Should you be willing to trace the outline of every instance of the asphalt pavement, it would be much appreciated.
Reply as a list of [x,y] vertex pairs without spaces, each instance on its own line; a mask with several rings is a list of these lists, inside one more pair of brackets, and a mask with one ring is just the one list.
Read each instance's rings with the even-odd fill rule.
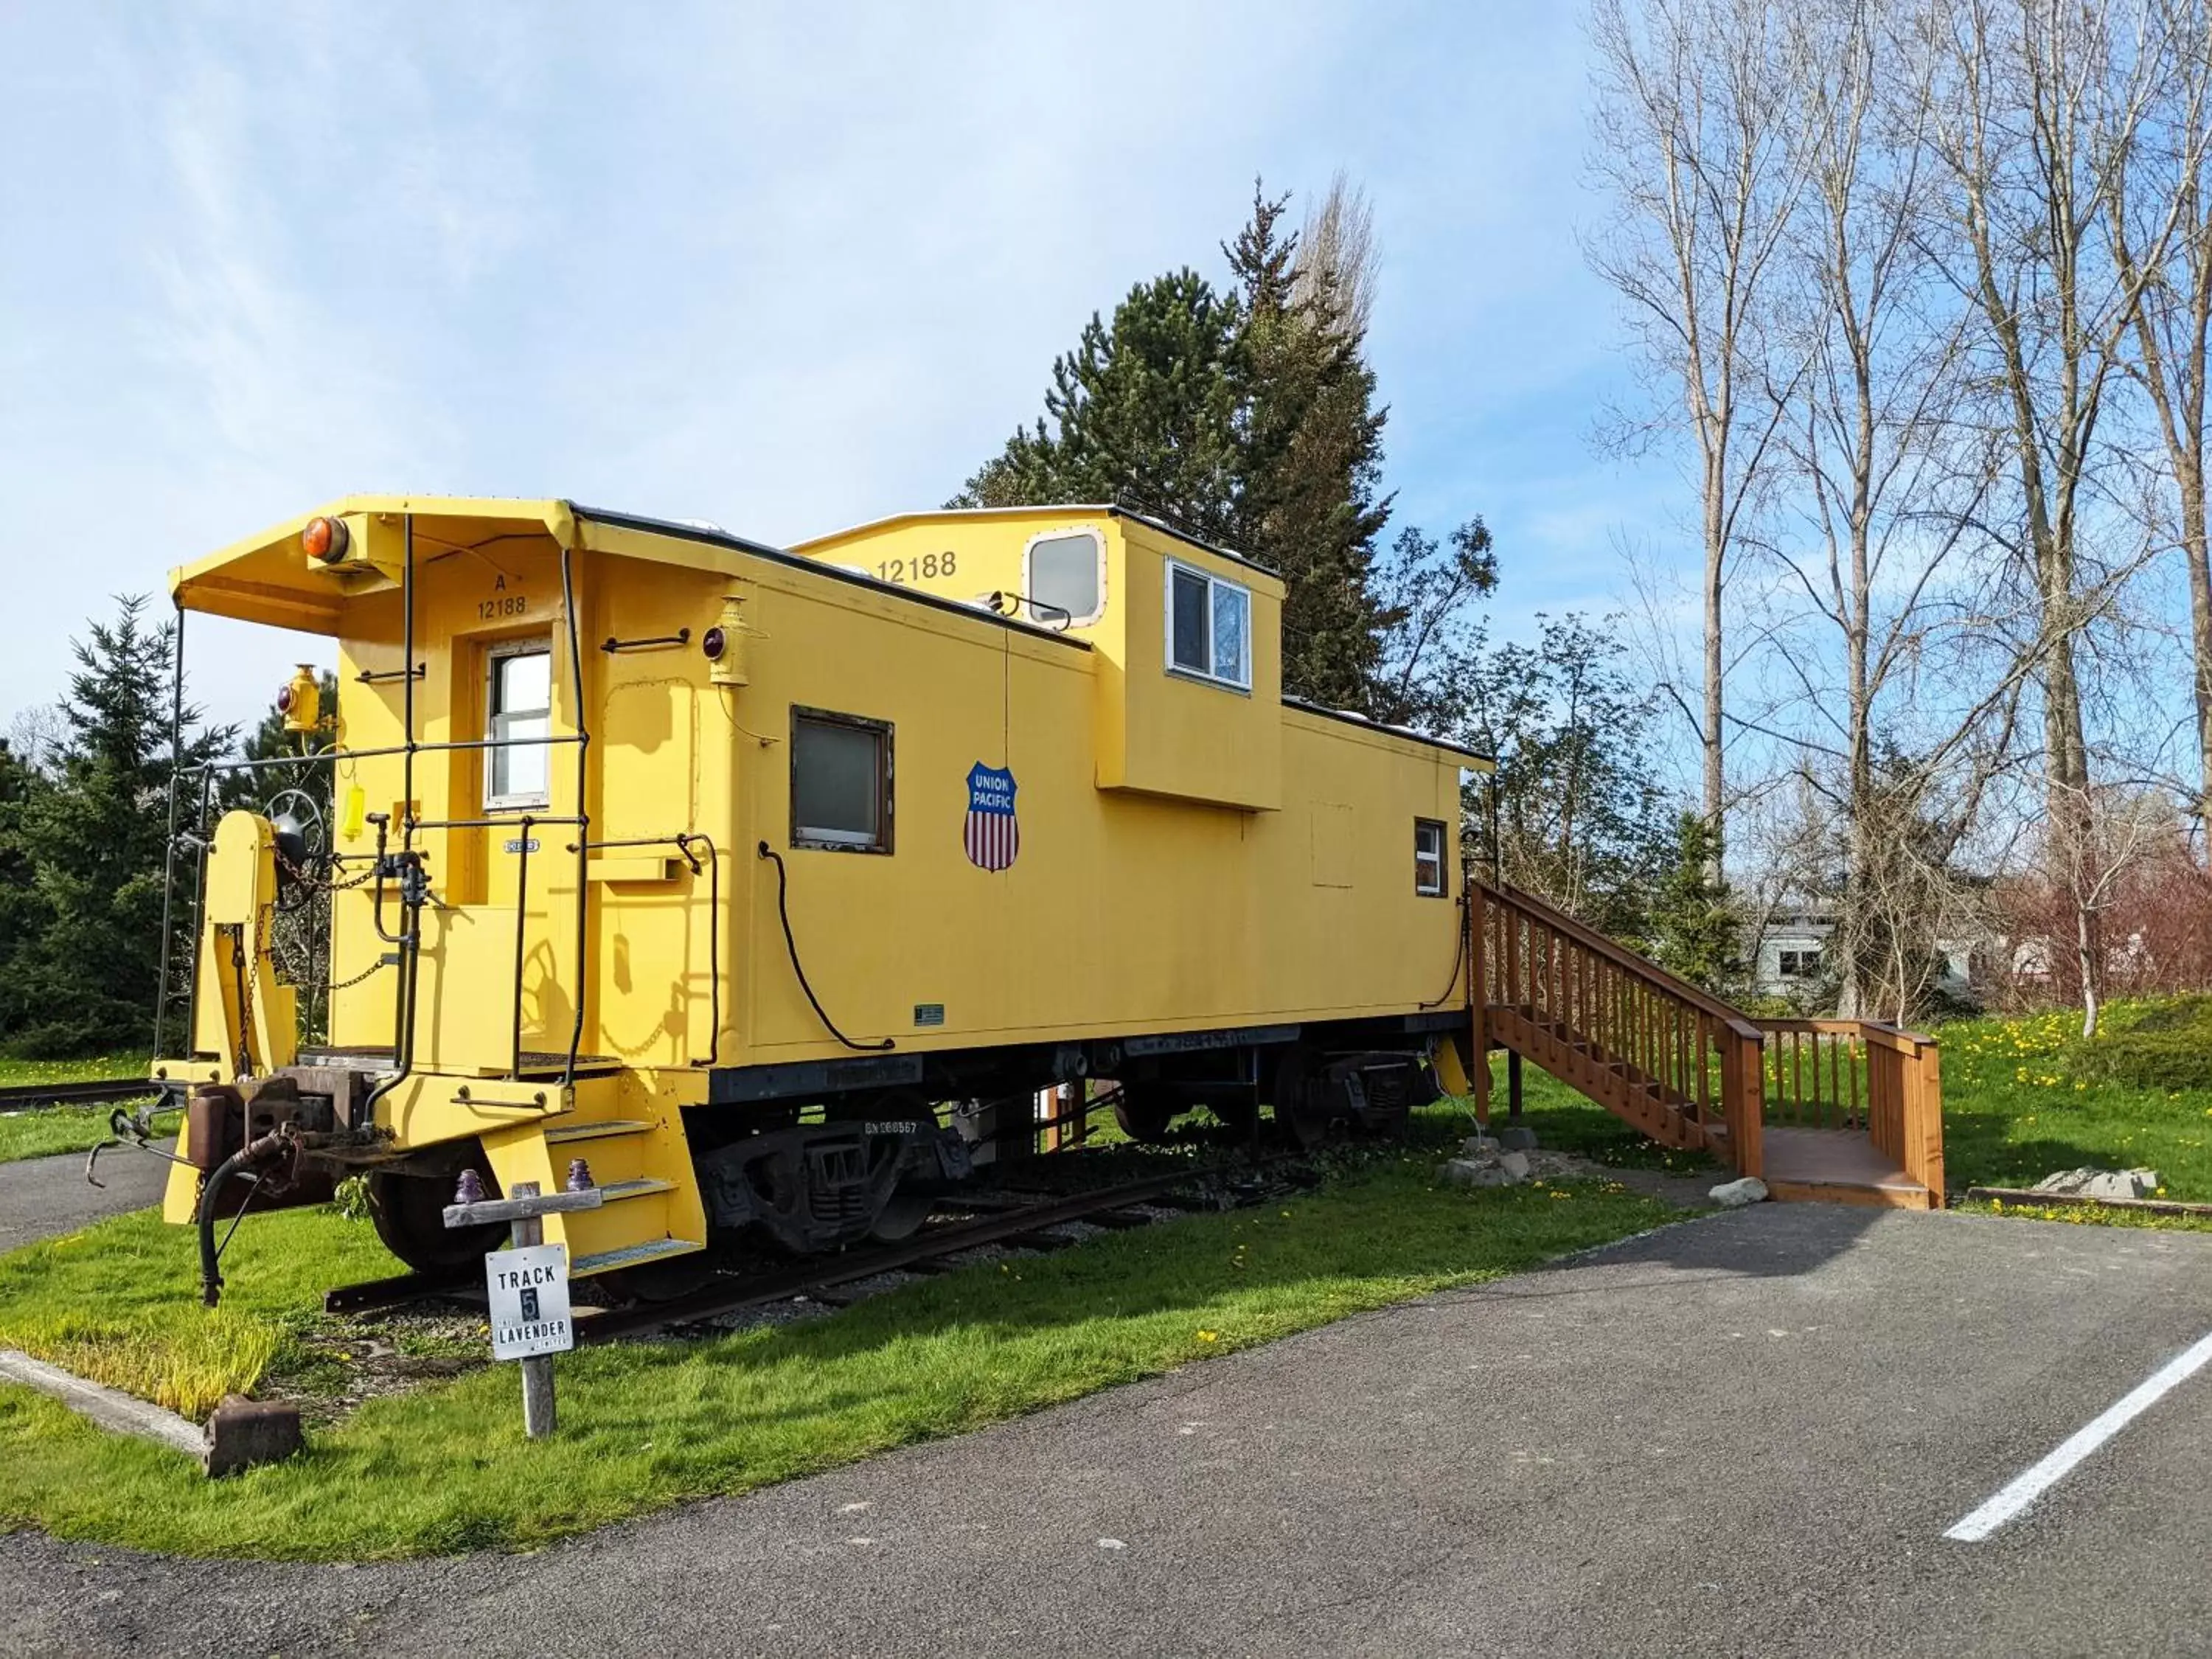
[[696,1504],[530,1555],[338,1567],[192,1564],[20,1534],[0,1540],[0,1642],[12,1653],[605,1655],[1383,1655],[2183,1654],[2212,1650],[2212,1367],[2182,1382],[1987,1542],[1954,1543],[1943,1532],[2212,1328],[2212,1236],[1769,1204],[1667,1229],[1533,1274],[1374,1314],[964,1437],[734,1499]]
[[[0,1254],[40,1239],[69,1233],[104,1218],[161,1202],[169,1166],[165,1161],[125,1146],[102,1152],[94,1169],[101,1185],[94,1188],[84,1180],[85,1154],[79,1153],[0,1163]],[[168,1151],[173,1141],[155,1143]]]

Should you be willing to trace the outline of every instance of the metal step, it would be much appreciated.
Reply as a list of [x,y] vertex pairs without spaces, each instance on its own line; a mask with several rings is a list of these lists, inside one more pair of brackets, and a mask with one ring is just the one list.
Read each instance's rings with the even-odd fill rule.
[[700,1251],[705,1248],[702,1243],[672,1238],[665,1238],[577,1257],[570,1263],[571,1276],[583,1276],[642,1264],[671,1256]]
[[675,1185],[672,1182],[655,1177],[640,1177],[603,1183],[600,1187],[604,1203],[611,1204],[627,1200],[672,1190]]
[[560,1144],[596,1139],[647,1133],[655,1127],[652,1121],[635,1120],[608,1120],[605,1121],[560,1124],[544,1130],[544,1139],[550,1144]]

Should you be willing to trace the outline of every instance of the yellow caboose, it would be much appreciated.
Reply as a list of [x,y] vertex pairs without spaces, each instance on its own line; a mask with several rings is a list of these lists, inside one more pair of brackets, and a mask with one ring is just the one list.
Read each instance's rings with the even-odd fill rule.
[[[554,1189],[582,1158],[607,1201],[544,1223],[579,1274],[631,1271],[703,1248],[714,1229],[752,1229],[797,1250],[910,1229],[971,1161],[951,1109],[1017,1099],[1052,1085],[1112,1079],[1129,1132],[1154,1139],[1190,1104],[1249,1122],[1265,1103],[1299,1138],[1401,1115],[1437,1039],[1468,1031],[1458,803],[1468,750],[1282,696],[1278,578],[1128,510],[1087,506],[907,514],[782,550],[702,526],[544,501],[359,496],[287,523],[173,574],[178,607],[333,637],[340,707],[326,718],[307,674],[286,689],[288,720],[335,775],[328,803],[285,800],[204,821],[223,791],[213,771],[179,779],[172,904],[192,915],[188,1024],[155,1070],[191,1103],[166,1212],[207,1227],[242,1176],[309,1194],[316,1174],[365,1170],[381,1236],[410,1265],[434,1267],[483,1248],[441,1224],[458,1173]],[[270,932],[282,908],[325,892],[329,907],[327,1041],[303,1047]]]

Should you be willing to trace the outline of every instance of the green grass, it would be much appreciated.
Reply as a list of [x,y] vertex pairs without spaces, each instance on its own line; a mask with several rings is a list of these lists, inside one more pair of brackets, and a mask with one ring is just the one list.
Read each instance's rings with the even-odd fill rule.
[[[113,1103],[93,1106],[48,1107],[0,1113],[0,1163],[54,1154],[87,1151],[108,1138],[107,1123]],[[73,1060],[33,1060],[0,1058],[0,1088],[44,1083],[87,1081],[146,1075],[149,1063],[145,1055],[119,1053]],[[160,1120],[161,1133],[174,1133],[179,1115],[168,1114]]]
[[[744,1491],[916,1441],[946,1436],[1449,1286],[1487,1279],[1659,1224],[1675,1212],[1607,1183],[1463,1193],[1433,1185],[1434,1150],[1379,1157],[1294,1200],[1106,1236],[1073,1249],[922,1280],[832,1316],[694,1342],[617,1345],[558,1360],[561,1431],[548,1443],[523,1440],[514,1368],[492,1366],[425,1392],[370,1401],[291,1462],[211,1484],[161,1449],[103,1435],[41,1395],[0,1387],[0,1523],[35,1524],[55,1534],[200,1555],[334,1559],[526,1547],[689,1498]],[[189,1236],[134,1215],[0,1260],[0,1331],[88,1304],[155,1340],[180,1342],[197,1308]],[[292,1364],[323,1285],[389,1270],[367,1229],[319,1209],[249,1220],[232,1248],[228,1307],[277,1334],[272,1368]]]
[[1959,1201],[1954,1207],[1968,1212],[1997,1215],[2008,1218],[2061,1222],[2072,1224],[2119,1227],[2124,1229],[2212,1232],[2212,1218],[2168,1215],[2148,1212],[2103,1208],[2100,1206],[1976,1200]]
[[[1582,1156],[1613,1167],[1660,1170],[1689,1176],[1717,1171],[1718,1166],[1705,1152],[1668,1148],[1646,1139],[1638,1130],[1547,1073],[1532,1061],[1523,1061],[1523,1106],[1525,1121],[1544,1148]],[[1493,1054],[1491,1103],[1492,1131],[1508,1123],[1504,1055]]]
[[146,1076],[151,1061],[143,1054],[114,1053],[95,1057],[64,1060],[30,1060],[0,1056],[0,1088],[42,1083],[104,1080],[112,1078]]
[[[2081,1042],[2079,1012],[2063,1011],[2045,1015],[1956,1022],[1935,1032],[1942,1046],[1947,1181],[1954,1191],[1973,1185],[2026,1187],[2055,1171],[2086,1165],[2110,1168],[2148,1166],[2160,1172],[2163,1197],[2212,1202],[2212,1090],[2142,1088],[2106,1080],[2098,1075],[2092,1044]],[[2114,1004],[2102,1023],[2107,1042],[2147,1020],[2161,1024],[2163,1003],[2142,1001]]]
[[[109,1139],[109,1116],[117,1105],[107,1103],[92,1106],[53,1106],[0,1114],[0,1163],[64,1153],[85,1152]],[[176,1133],[181,1114],[173,1111],[157,1114],[154,1123],[158,1134],[165,1136]],[[143,1157],[134,1151],[116,1156]]]
[[[2052,1172],[2081,1166],[2154,1168],[2161,1176],[2164,1197],[2212,1202],[2212,1089],[2142,1087],[2112,1080],[2104,1045],[2123,1047],[2138,1032],[2155,1032],[2165,1044],[2200,1039],[2212,1049],[2212,1003],[2204,998],[2121,1001],[2106,1008],[2099,1040],[2081,1042],[2079,1011],[1955,1022],[1935,1030],[1942,1052],[1947,1183],[1954,1193],[1973,1185],[2027,1187]],[[1715,1167],[1701,1155],[1668,1151],[1644,1140],[1634,1129],[1528,1063],[1523,1064],[1526,1119],[1546,1146],[1585,1154],[1613,1165],[1668,1168],[1694,1174]],[[1493,1056],[1493,1122],[1504,1121],[1504,1057]],[[2103,1219],[2106,1213],[2076,1209],[2051,1218],[2074,1221]],[[2187,1221],[2134,1219],[2125,1224],[2191,1225]]]
[[368,1226],[316,1210],[247,1216],[222,1258],[228,1288],[214,1319],[199,1303],[195,1239],[190,1228],[166,1226],[153,1209],[111,1218],[81,1232],[0,1255],[0,1346],[16,1347],[199,1419],[228,1391],[250,1392],[272,1365],[307,1363],[301,1337],[320,1321],[320,1294],[328,1285],[389,1275],[400,1269]]

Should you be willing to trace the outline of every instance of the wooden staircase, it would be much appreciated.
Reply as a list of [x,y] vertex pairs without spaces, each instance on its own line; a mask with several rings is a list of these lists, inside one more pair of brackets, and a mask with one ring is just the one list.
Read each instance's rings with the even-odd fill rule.
[[1524,1057],[1665,1146],[1705,1151],[1739,1174],[1763,1178],[1773,1196],[1924,1208],[1943,1203],[1940,1076],[1933,1041],[1869,1021],[1759,1022],[1527,893],[1471,881],[1468,896],[1474,1099],[1478,1117],[1490,1118],[1490,1048],[1505,1048],[1517,1113],[1519,1061]]

